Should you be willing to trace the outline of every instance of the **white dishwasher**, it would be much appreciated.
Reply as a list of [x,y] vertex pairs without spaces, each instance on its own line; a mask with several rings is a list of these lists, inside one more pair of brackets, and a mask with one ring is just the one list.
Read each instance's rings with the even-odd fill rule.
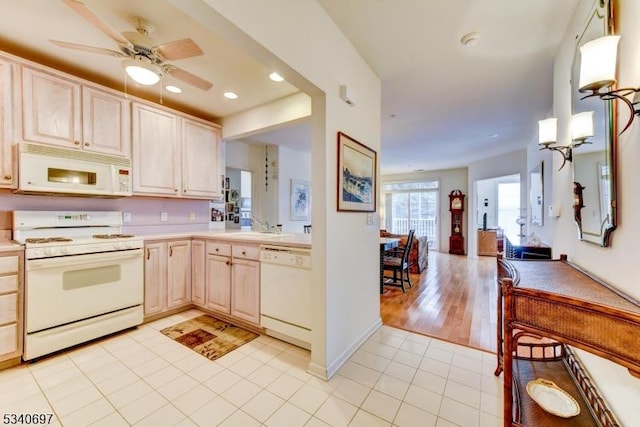
[[311,334],[311,251],[306,249],[278,246],[260,245],[261,318],[261,326],[265,328],[267,334],[310,350]]

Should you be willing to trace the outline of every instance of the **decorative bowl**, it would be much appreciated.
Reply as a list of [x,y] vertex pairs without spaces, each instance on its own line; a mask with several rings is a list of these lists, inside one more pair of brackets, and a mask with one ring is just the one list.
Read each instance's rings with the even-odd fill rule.
[[568,393],[559,387],[554,382],[544,379],[538,379],[527,383],[526,390],[530,397],[544,410],[559,417],[568,418],[578,415],[580,412],[580,407],[577,401]]

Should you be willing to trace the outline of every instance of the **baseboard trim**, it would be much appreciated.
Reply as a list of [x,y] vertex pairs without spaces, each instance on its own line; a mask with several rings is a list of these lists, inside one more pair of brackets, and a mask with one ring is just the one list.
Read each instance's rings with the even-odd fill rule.
[[319,365],[315,363],[310,363],[308,370],[308,373],[317,377],[327,380],[331,379],[344,364],[372,334],[382,326],[382,321],[379,316],[370,326],[363,331],[355,342],[341,353],[338,358],[328,365],[327,367]]

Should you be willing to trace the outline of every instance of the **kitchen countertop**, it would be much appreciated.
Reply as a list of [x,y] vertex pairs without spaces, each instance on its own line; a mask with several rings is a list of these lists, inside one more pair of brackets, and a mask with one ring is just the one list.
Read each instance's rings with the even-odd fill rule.
[[23,246],[14,242],[10,240],[0,240],[0,252],[4,252],[20,250],[24,250]]
[[195,238],[225,240],[232,242],[260,244],[266,244],[304,248],[311,248],[311,234],[289,233],[283,232],[282,235],[269,233],[251,232],[235,230],[231,231],[225,230],[204,230],[202,231],[191,231],[179,233],[151,234],[148,235],[142,234],[135,236],[141,238],[146,241],[187,238]]

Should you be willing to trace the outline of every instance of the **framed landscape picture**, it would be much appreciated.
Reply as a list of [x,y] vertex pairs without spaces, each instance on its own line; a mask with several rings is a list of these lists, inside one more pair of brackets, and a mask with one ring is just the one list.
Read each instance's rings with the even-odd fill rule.
[[337,194],[338,198],[337,211],[344,211],[375,212],[376,208],[376,192],[377,156],[376,152],[350,137],[342,132],[338,132],[338,185]]
[[311,199],[310,182],[295,179],[291,179],[290,218],[293,221],[301,220],[308,221],[310,220]]

